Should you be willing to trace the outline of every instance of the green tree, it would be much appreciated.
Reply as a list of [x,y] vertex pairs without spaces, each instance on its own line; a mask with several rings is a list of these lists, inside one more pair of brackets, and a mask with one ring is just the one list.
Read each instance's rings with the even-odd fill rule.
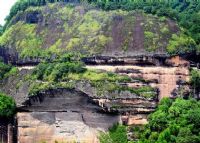
[[2,80],[4,78],[10,76],[8,75],[13,75],[13,73],[16,73],[16,68],[13,68],[11,65],[5,64],[2,62],[0,62],[0,80]]
[[173,103],[173,99],[166,98],[162,100],[161,101],[156,111],[150,115],[149,119],[149,123],[145,126],[145,129],[141,131],[141,137],[138,142],[139,143],[199,143],[200,141],[200,134],[199,136],[200,126],[199,122],[200,118],[200,110],[199,112],[200,104],[198,100],[192,99],[186,100],[181,98],[177,98]]
[[114,124],[112,128],[110,128],[108,133],[100,133],[100,138],[99,136],[100,142],[101,143],[128,143],[127,134],[127,130],[125,126],[118,124]]
[[182,128],[181,128],[177,137],[176,142],[179,143],[199,143],[200,141],[200,137],[196,135],[193,135],[193,134],[190,129],[189,127],[184,127]]
[[200,90],[200,71],[198,70],[193,69],[191,72],[190,77],[190,82],[194,90],[194,94],[199,94]]
[[0,93],[0,117],[8,117],[12,116],[15,112],[15,107],[16,109],[15,101],[12,99],[13,98],[2,93]]

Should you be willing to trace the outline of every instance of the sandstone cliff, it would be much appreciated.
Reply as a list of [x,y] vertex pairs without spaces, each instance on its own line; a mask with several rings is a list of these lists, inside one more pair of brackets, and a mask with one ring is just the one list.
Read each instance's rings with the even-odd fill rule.
[[[124,11],[120,10],[106,11],[101,10],[89,5],[56,3],[40,7],[30,7],[23,12],[19,12],[11,21],[10,26],[0,38],[0,55],[5,62],[18,66],[18,71],[15,76],[11,76],[3,80],[0,84],[0,90],[6,93],[14,98],[17,104],[16,124],[17,128],[17,138],[20,143],[34,143],[47,141],[49,143],[57,141],[62,142],[73,141],[77,142],[98,143],[98,131],[106,131],[115,123],[119,122],[126,125],[139,125],[147,123],[147,116],[155,110],[159,100],[165,97],[175,98],[178,96],[187,96],[190,90],[188,85],[189,77],[189,70],[190,62],[179,56],[170,56],[168,47],[173,35],[181,35],[182,31],[175,22],[164,17],[159,17],[145,13],[141,11]],[[88,70],[98,71],[97,74],[106,73],[114,73],[118,76],[128,76],[130,80],[124,82],[112,81],[111,90],[107,88],[108,83],[104,78],[100,79],[101,85],[95,86],[88,80],[63,80],[51,82],[37,79],[31,79],[33,71],[39,63],[45,62],[51,64],[58,57],[67,53],[76,53],[81,61],[85,63]],[[30,89],[33,89],[35,83],[38,89],[34,96],[30,93]],[[143,89],[142,94],[132,91]],[[48,85],[44,90],[37,86]],[[122,91],[112,87],[121,87]],[[199,60],[198,57],[195,62]]]

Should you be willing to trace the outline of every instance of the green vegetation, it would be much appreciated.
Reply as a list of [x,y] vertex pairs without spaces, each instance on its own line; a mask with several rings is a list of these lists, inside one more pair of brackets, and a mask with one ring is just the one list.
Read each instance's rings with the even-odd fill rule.
[[190,82],[194,90],[194,94],[199,94],[200,92],[200,72],[197,68],[197,70],[193,69],[191,72],[190,78]]
[[127,130],[125,126],[117,124],[116,124],[111,128],[110,128],[108,133],[105,133],[101,132],[99,137],[100,143],[128,143],[127,135],[126,132]]
[[42,6],[47,4],[47,3],[62,2],[67,2],[67,0],[19,0],[15,3],[14,7],[13,5],[10,11],[10,13],[6,18],[6,22],[7,20],[6,26],[9,25],[10,20],[19,12],[24,11],[29,7],[32,6]]
[[199,109],[200,107],[200,103],[194,99],[185,100],[180,98],[176,99],[173,103],[171,99],[166,98],[161,101],[160,104],[155,112],[150,115],[149,120],[149,124],[147,124],[141,136],[139,143],[156,143],[154,142],[161,143],[196,143],[200,142],[200,134],[199,136],[200,129],[200,125],[198,121],[200,118],[200,113]]
[[10,116],[14,115],[16,106],[15,103],[15,102],[11,97],[6,95],[2,93],[0,93],[0,117],[12,117]]
[[[4,33],[0,38],[0,45],[6,47],[12,47],[17,49],[21,58],[32,58],[49,59],[53,56],[54,57],[58,56],[63,53],[74,51],[78,51],[85,55],[92,54],[100,53],[112,39],[109,35],[102,31],[109,21],[111,16],[115,14],[120,14],[123,12],[111,12],[109,13],[97,10],[91,10],[86,12],[82,17],[73,5],[68,5],[64,6],[53,4],[46,6],[53,12],[48,14],[45,10],[45,7],[37,8],[29,8],[23,13],[27,13],[34,10],[38,13],[38,8],[43,16],[43,17],[47,18],[46,23],[51,23],[52,26],[45,26],[34,24],[30,24],[20,21],[8,27]],[[53,21],[62,21],[59,25],[52,22]]]
[[42,43],[42,39],[37,35],[36,34],[36,25],[34,24],[26,24],[22,22],[18,22],[18,23],[10,27],[0,38],[0,44],[1,46],[10,45],[14,47],[20,52],[20,56],[24,58],[27,57],[47,57],[41,47],[43,42]]
[[154,88],[150,87],[151,86],[146,86],[138,88],[133,88],[121,85],[120,82],[116,82],[117,80],[115,82],[111,82],[102,80],[100,81],[91,81],[91,85],[96,88],[96,91],[97,89],[99,95],[103,95],[104,91],[113,92],[117,91],[117,93],[119,93],[125,91],[129,91],[130,93],[138,95],[142,97],[149,98],[155,98],[156,93]]
[[69,74],[81,73],[85,71],[85,68],[82,67],[82,63],[78,62],[64,62],[62,63],[42,63],[38,65],[33,74],[34,74],[34,77],[39,80],[50,81],[55,82],[60,81]]
[[120,76],[114,73],[110,72],[104,72],[92,70],[88,70],[83,73],[72,73],[68,75],[68,78],[72,80],[87,80],[96,82],[101,81],[117,82],[124,82],[131,81],[131,79],[129,77],[125,76]]
[[[105,48],[112,48],[113,43],[118,43],[116,48],[122,49],[124,52],[128,52],[128,50],[133,41],[133,36],[135,20],[135,15],[139,13],[145,20],[144,26],[147,31],[152,33],[155,21],[160,20],[156,17],[151,15],[147,15],[140,11],[132,11],[128,12],[123,10],[103,11],[93,9],[88,11],[82,16],[78,14],[79,12],[75,9],[73,5],[68,5],[64,6],[53,4],[47,6],[53,13],[46,13],[44,6],[40,8],[42,15],[48,19],[45,23],[50,23],[55,27],[48,26],[44,26],[33,24],[28,24],[24,22],[19,22],[7,29],[3,35],[0,39],[0,44],[6,47],[12,46],[17,48],[17,50],[22,58],[30,57],[31,58],[38,57],[43,59],[58,56],[63,53],[75,51],[78,51],[85,55],[91,55],[98,54],[103,52]],[[163,34],[162,39],[158,38],[161,34],[161,27],[168,28],[164,22],[162,22],[161,26],[156,28],[156,32],[153,36],[149,37],[145,35],[145,40],[146,46],[145,46],[148,51],[154,51],[160,48],[163,41],[169,41],[169,37],[171,36],[171,32]],[[60,19],[61,17],[62,22],[58,25],[52,23],[56,18]],[[39,11],[37,7],[33,8],[29,8],[24,12],[27,13],[31,10]],[[118,36],[113,34],[114,31],[118,33]],[[120,26],[117,29],[115,28],[118,24]],[[123,20],[113,20],[119,18]],[[22,34],[24,30],[26,33]],[[149,45],[153,45],[150,48]],[[85,9],[84,7],[81,8]]]
[[113,14],[112,12],[108,13],[102,11],[94,10],[89,10],[82,18],[79,14],[78,16],[77,13],[78,12],[72,13],[72,15],[66,17],[72,17],[77,20],[73,21],[73,25],[68,23],[64,23],[64,28],[66,33],[63,34],[67,36],[67,37],[71,37],[68,42],[64,43],[66,44],[66,49],[69,51],[73,51],[75,50],[87,55],[88,54],[100,53],[106,46],[108,43],[112,41],[112,38],[103,31],[101,30],[107,25],[109,21],[109,17]]
[[[69,55],[65,56],[59,56],[70,51],[78,51],[84,55],[92,55],[101,53],[107,46],[115,43],[114,48],[121,48],[126,52],[134,39],[133,32],[137,14],[137,19],[143,27],[145,39],[144,44],[146,50],[150,52],[154,52],[160,48],[167,47],[163,51],[167,50],[168,54],[182,54],[197,51],[200,46],[200,3],[197,1],[192,1],[181,0],[177,1],[171,0],[159,0],[161,1],[152,0],[80,0],[89,3],[106,11],[94,9],[87,9],[84,7],[75,7],[72,5],[61,6],[53,5],[48,5],[47,10],[37,7],[45,5],[48,3],[63,2],[68,2],[68,0],[19,0],[12,8],[8,17],[6,25],[3,28],[0,24],[0,46],[16,48],[19,53],[21,58],[34,58],[53,59],[51,63],[47,62],[40,63],[29,77],[26,77],[29,87],[29,96],[34,95],[43,90],[59,88],[75,88],[78,83],[87,84],[94,88],[99,96],[108,95],[113,92],[118,95],[122,92],[127,91],[145,98],[154,98],[156,94],[155,89],[148,86],[137,88],[131,88],[124,84],[133,80],[130,77],[118,75],[110,72],[105,72],[94,70],[89,70],[85,68],[83,63]],[[179,98],[174,101],[165,97],[160,103],[156,111],[149,116],[149,122],[145,127],[136,129],[132,132],[140,139],[136,143],[200,143],[200,103],[193,99],[186,100]],[[126,126],[119,125],[115,125],[106,133],[100,133],[100,143],[128,143]],[[29,24],[19,21],[12,26],[12,19],[19,14],[23,12],[38,11],[39,9],[45,20],[43,25]],[[5,117],[13,116],[15,109],[15,105],[14,100],[10,97],[0,93],[0,116]],[[194,94],[199,94],[200,90],[200,72],[192,69],[190,82],[194,90]],[[17,69],[0,62],[0,80],[16,73]],[[113,108],[120,108],[120,105],[113,105]],[[173,20],[177,21],[179,25],[176,27]],[[144,13],[153,14],[148,16]]]
[[165,26],[161,28],[161,32],[164,34],[166,34],[170,32],[168,27],[166,26]]
[[56,41],[48,50],[50,54],[52,53],[58,55],[59,55],[61,51],[60,48],[62,44],[62,40],[60,39]]
[[145,31],[144,34],[145,34],[145,38],[146,42],[145,41],[145,46],[148,52],[149,51],[151,51],[149,52],[154,51],[159,48],[157,44],[158,43],[159,35],[158,34],[154,34],[154,33],[149,31]]
[[184,34],[182,34],[178,36],[175,34],[173,34],[171,40],[170,39],[169,44],[167,48],[168,53],[173,54],[179,54],[188,53],[195,50],[196,43],[195,42],[192,38]]
[[[132,143],[199,143],[200,141],[200,122],[199,124],[200,116],[200,102],[194,99],[184,100],[186,99],[179,98],[175,99],[175,100],[167,98],[163,98],[160,102],[158,107],[155,112],[150,115],[148,121],[149,119],[149,122],[146,126],[142,127],[133,127],[130,131],[134,132],[133,133],[133,137],[139,141],[129,141]],[[120,143],[127,143],[125,136],[127,133],[127,130],[123,129],[117,133],[117,129],[114,135],[118,135],[116,136],[111,136],[112,132],[111,133],[112,130],[107,133],[104,133],[100,135],[100,142],[102,143],[111,142],[115,141],[120,140]],[[124,128],[120,126],[119,126],[119,127]]]
[[43,90],[59,88],[75,88],[78,83],[84,84],[88,84],[93,88],[95,89],[97,95],[100,96],[104,96],[109,93],[116,92],[121,93],[119,92],[127,91],[145,98],[154,98],[156,94],[156,93],[155,89],[148,86],[137,88],[131,88],[126,85],[122,85],[125,83],[130,82],[133,80],[127,76],[118,75],[114,73],[110,72],[104,72],[96,70],[90,70],[85,68],[83,63],[79,61],[75,60],[77,59],[70,55],[66,55],[55,60],[51,63],[40,63],[34,70],[32,74],[26,79],[30,80],[29,94],[32,96]]
[[199,29],[200,15],[199,13],[200,9],[200,5],[198,1],[181,1],[167,0],[169,1],[163,0],[158,1],[146,0],[123,0],[125,1],[111,0],[104,1],[98,0],[92,0],[88,2],[92,2],[97,4],[96,5],[106,10],[120,9],[129,10],[141,9],[143,10],[147,13],[157,14],[159,16],[165,16],[178,21],[181,26],[188,30],[186,33],[190,36],[195,40],[197,44],[200,44],[200,37],[199,33],[200,33]]
[[[137,0],[125,0],[121,1],[115,0],[108,0],[104,1],[98,0],[82,0],[77,2],[82,2],[88,6],[81,9],[86,12],[82,15],[79,10],[75,9],[73,4],[64,5],[54,4],[50,4],[48,3],[63,2],[68,2],[68,0],[20,0],[13,6],[7,19],[7,23],[4,27],[5,31],[0,41],[0,44],[5,46],[12,45],[12,47],[17,47],[21,57],[39,57],[46,58],[68,51],[82,51],[80,52],[86,55],[100,54],[106,46],[110,48],[111,43],[119,41],[116,36],[112,35],[113,26],[117,26],[112,19],[123,16],[121,23],[118,20],[119,27],[117,27],[119,30],[118,35],[121,35],[120,42],[116,48],[120,48],[126,52],[132,43],[133,26],[135,23],[134,10],[141,10],[148,14],[152,14],[155,16],[146,16],[143,13],[144,19],[144,23],[142,23],[145,31],[145,38],[144,45],[146,50],[150,52],[155,52],[159,49],[166,52],[166,46],[168,54],[178,54],[188,52],[198,51],[200,45],[199,24],[200,14],[199,16],[200,4],[196,1],[175,1],[171,0],[167,1],[163,0],[159,1],[143,0],[139,1]],[[11,20],[18,14],[24,12],[33,11],[40,11],[43,16],[47,18],[46,25],[38,28],[35,24],[18,24],[13,27]],[[15,33],[23,31],[24,27],[29,27],[26,36],[22,37]],[[39,7],[37,6],[49,5],[47,6],[53,13],[47,13],[44,9],[44,7]],[[176,27],[172,20],[167,19],[168,17],[176,21],[180,24]],[[96,10],[95,11],[94,6],[99,7],[107,11]],[[61,21],[62,21],[59,25],[51,22],[54,21]],[[179,31],[178,27],[182,27],[188,30]],[[48,26],[50,22],[55,27]],[[86,9],[93,6],[93,8],[87,11]],[[154,34],[153,35],[149,35],[148,31]],[[20,31],[18,27],[23,27]],[[32,30],[32,35],[28,32]],[[54,32],[53,36],[48,37]],[[177,34],[172,36],[172,33],[176,33]],[[8,33],[12,33],[11,37]],[[92,4],[87,4],[87,2]],[[20,38],[14,36],[16,35]]]
[[9,75],[13,75],[17,73],[17,68],[13,67],[10,65],[5,64],[1,62],[0,63],[0,80],[4,79],[5,78],[11,76]]

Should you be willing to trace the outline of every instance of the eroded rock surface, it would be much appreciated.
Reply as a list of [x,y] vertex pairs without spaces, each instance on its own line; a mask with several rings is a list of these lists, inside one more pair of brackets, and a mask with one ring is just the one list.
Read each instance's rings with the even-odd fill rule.
[[[178,88],[179,85],[176,83],[179,81],[189,81],[189,69],[186,67],[180,67],[182,66],[175,67],[171,67],[151,66],[144,66],[146,67],[132,65],[124,66],[118,66],[100,65],[96,65],[94,66],[87,66],[87,68],[92,69],[97,69],[107,71],[115,72],[120,74],[127,75],[134,78],[142,78],[150,82],[149,84],[154,87],[156,87],[158,88],[160,92],[159,95],[159,99],[163,99],[161,98],[166,97],[172,96],[172,93],[174,89]],[[135,85],[131,83],[129,86],[135,86]],[[140,84],[137,85],[140,86]]]
[[81,142],[94,143],[98,142],[97,136],[99,131],[105,131],[115,123],[120,122],[120,115],[116,114],[103,113],[101,109],[96,105],[92,102],[91,102],[89,98],[83,94],[79,92],[66,90],[57,90],[55,93],[55,91],[50,95],[43,96],[30,98],[28,105],[24,108],[21,108],[21,110],[28,111],[30,112],[20,112],[17,114],[18,128],[18,141],[21,143],[34,143],[38,142],[45,141],[49,143],[54,143],[55,141],[64,142]]
[[[188,89],[187,83],[189,79],[188,61],[184,61],[177,57],[170,59],[151,58],[149,57],[123,58],[122,59],[118,58],[113,59],[104,57],[99,59],[85,59],[85,63],[90,62],[90,65],[86,66],[89,69],[94,69],[113,72],[123,75],[127,75],[133,79],[130,83],[119,83],[132,88],[136,88],[146,86],[152,86],[160,92],[155,91],[156,93],[154,98],[145,98],[129,91],[117,91],[109,92],[105,91],[102,95],[99,95],[97,90],[88,81],[82,81],[76,82],[74,89],[57,88],[40,92],[37,96],[29,97],[29,93],[28,89],[30,85],[26,81],[25,77],[31,73],[34,67],[35,66],[27,66],[19,67],[19,72],[17,76],[6,78],[0,86],[1,90],[10,95],[16,100],[19,111],[17,115],[18,127],[18,141],[22,143],[33,142],[31,143],[45,141],[54,143],[56,140],[61,142],[74,141],[79,142],[94,143],[98,142],[97,136],[99,131],[105,131],[115,123],[119,122],[128,125],[139,125],[147,123],[147,116],[155,110],[159,99],[166,97],[175,97],[181,94],[176,94],[182,89]],[[44,82],[42,81],[34,81],[37,82]]]
[[[97,143],[98,141],[97,137],[98,133],[98,130],[104,130],[101,128],[95,128],[91,127],[83,122],[83,120],[81,114],[77,113],[69,112],[38,112],[24,113],[22,112],[17,114],[18,124],[18,141],[21,143],[35,143],[45,141],[49,143],[55,143],[55,141],[62,142],[78,142]],[[98,126],[99,122],[96,122],[92,123]],[[105,124],[108,124],[107,120]],[[100,122],[103,124],[105,123]]]

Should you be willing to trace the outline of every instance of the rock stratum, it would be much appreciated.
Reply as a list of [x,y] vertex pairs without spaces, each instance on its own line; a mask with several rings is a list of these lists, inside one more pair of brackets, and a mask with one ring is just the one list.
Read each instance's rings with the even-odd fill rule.
[[52,143],[56,141],[61,142],[71,142],[76,141],[92,143],[98,142],[98,136],[100,131],[105,131],[115,123],[121,123],[127,125],[137,125],[146,124],[148,114],[154,111],[159,100],[164,97],[168,97],[175,98],[179,95],[184,96],[188,96],[189,88],[187,84],[189,80],[189,75],[188,62],[179,57],[176,57],[166,60],[166,64],[170,62],[171,66],[167,66],[143,65],[144,62],[133,64],[136,60],[132,60],[132,64],[128,63],[124,64],[105,64],[105,61],[97,62],[98,64],[94,65],[94,61],[87,65],[86,68],[92,70],[99,70],[102,72],[113,72],[122,75],[126,75],[133,79],[137,78],[146,79],[144,80],[134,80],[130,82],[122,83],[133,89],[136,88],[143,87],[148,85],[156,89],[155,92],[155,96],[151,98],[147,98],[139,96],[128,91],[122,91],[104,92],[103,95],[99,96],[99,92],[97,88],[92,87],[90,83],[86,81],[78,81],[73,89],[63,88],[58,88],[47,90],[40,91],[36,96],[29,96],[29,88],[30,84],[23,78],[31,74],[35,66],[30,66],[19,67],[19,72],[17,76],[12,76],[4,80],[3,84],[0,85],[1,90],[15,98],[18,108],[18,112],[16,116],[17,124],[17,135],[18,141],[23,143],[30,142],[32,143],[45,141]]

